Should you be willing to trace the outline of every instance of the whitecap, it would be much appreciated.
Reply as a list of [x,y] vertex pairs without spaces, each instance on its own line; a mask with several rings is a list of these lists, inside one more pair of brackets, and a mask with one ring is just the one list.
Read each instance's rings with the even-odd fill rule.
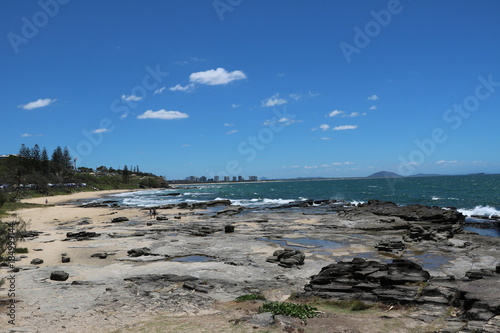
[[489,217],[494,216],[500,216],[500,211],[495,208],[496,207],[486,206],[477,206],[472,209],[458,209],[459,213],[460,211],[463,215],[471,217],[472,215],[485,216]]

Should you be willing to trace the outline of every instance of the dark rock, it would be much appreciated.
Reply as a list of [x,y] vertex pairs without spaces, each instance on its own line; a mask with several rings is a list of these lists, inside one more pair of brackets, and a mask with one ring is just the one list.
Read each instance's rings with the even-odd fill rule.
[[273,253],[273,256],[267,258],[266,260],[267,262],[276,263],[280,266],[288,268],[304,264],[305,256],[304,252],[288,249],[278,250]]
[[135,248],[127,251],[128,255],[131,257],[137,257],[146,255],[150,255],[152,254],[150,249],[146,247],[142,247],[144,248]]
[[158,216],[157,215],[156,220],[161,221],[167,220],[169,219],[165,216]]
[[498,274],[500,274],[500,264],[496,265],[495,273],[496,272]]
[[44,262],[43,260],[39,258],[36,258],[32,260],[31,263],[33,265],[38,265],[43,263]]
[[235,215],[239,213],[243,210],[243,207],[239,206],[230,206],[220,210],[215,213],[218,217],[223,215],[227,216],[231,216]]
[[96,254],[92,254],[91,257],[96,257],[100,259],[106,259],[108,255],[107,253],[94,253]]
[[389,252],[397,251],[401,251],[405,250],[405,245],[402,241],[396,240],[382,240],[376,244],[375,247],[378,251]]
[[113,223],[124,222],[128,221],[130,220],[126,217],[115,217],[117,218],[113,218],[111,222]]
[[61,258],[62,263],[69,263],[70,261],[70,257],[65,256]]
[[79,231],[81,232],[68,232],[66,235],[67,239],[65,240],[75,239],[79,241],[86,240],[100,236],[100,234],[95,232]]
[[227,233],[233,233],[235,229],[236,228],[232,225],[226,225],[224,228],[224,232]]
[[69,274],[63,271],[53,271],[50,276],[50,279],[56,281],[65,281],[69,278]]
[[181,219],[181,216],[177,215],[173,217],[175,218],[173,219]]
[[185,283],[184,281],[183,287],[187,289],[196,291],[198,292],[207,293],[209,292],[211,288],[210,287],[205,285],[203,286],[200,285],[192,282],[186,281]]

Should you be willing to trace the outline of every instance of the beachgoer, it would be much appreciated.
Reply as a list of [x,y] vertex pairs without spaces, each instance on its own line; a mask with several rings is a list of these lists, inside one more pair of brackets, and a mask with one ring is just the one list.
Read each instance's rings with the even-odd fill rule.
[[157,213],[156,212],[156,208],[153,208],[152,212],[153,218],[155,218]]

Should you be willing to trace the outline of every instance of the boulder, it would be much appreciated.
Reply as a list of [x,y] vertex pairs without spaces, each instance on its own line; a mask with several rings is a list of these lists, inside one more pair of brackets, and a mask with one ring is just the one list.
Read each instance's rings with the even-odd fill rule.
[[234,233],[235,227],[232,225],[226,225],[224,228],[224,232],[227,233]]
[[65,281],[69,278],[69,274],[63,271],[53,271],[50,276],[50,279],[56,281]]
[[70,261],[70,257],[65,256],[61,258],[61,262],[64,263],[69,263]]
[[126,217],[115,217],[117,218],[113,218],[111,222],[113,223],[124,222],[128,221],[130,220]]
[[278,265],[283,267],[290,268],[295,266],[304,265],[305,256],[304,252],[288,249],[283,250],[278,250],[273,253],[273,256],[267,258],[266,261],[273,263],[278,263]]
[[43,263],[44,262],[43,260],[39,258],[36,258],[32,260],[31,263],[33,265],[39,265]]
[[70,240],[75,239],[79,241],[84,240],[88,240],[100,236],[100,234],[95,232],[81,231],[79,232],[68,232],[66,235],[67,239],[65,240]]
[[127,251],[128,255],[131,257],[138,257],[147,255],[151,255],[151,251],[149,248],[145,247],[141,248],[135,248]]

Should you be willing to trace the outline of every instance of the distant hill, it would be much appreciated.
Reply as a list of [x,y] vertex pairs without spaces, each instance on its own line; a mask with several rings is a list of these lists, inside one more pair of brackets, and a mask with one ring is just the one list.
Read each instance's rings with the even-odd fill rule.
[[395,173],[386,171],[381,171],[376,173],[375,173],[367,177],[368,178],[400,178],[403,177]]

